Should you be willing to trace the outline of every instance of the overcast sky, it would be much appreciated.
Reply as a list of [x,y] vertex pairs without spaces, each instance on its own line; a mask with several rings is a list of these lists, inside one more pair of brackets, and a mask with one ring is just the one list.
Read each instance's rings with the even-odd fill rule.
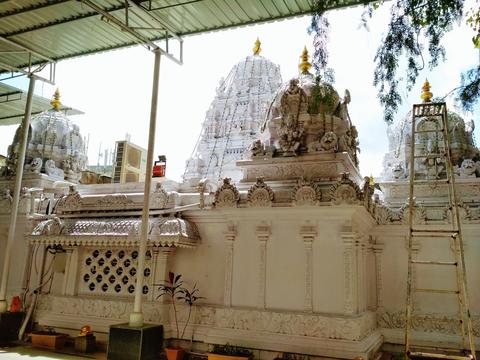
[[[298,74],[299,57],[304,46],[312,52],[312,40],[306,30],[310,20],[309,16],[293,19],[188,37],[184,41],[184,66],[179,66],[163,56],[161,63],[159,107],[156,138],[155,155],[167,154],[167,176],[179,181],[184,171],[185,162],[190,155],[200,133],[202,122],[215,94],[215,90],[221,77],[226,77],[232,67],[251,53],[255,39],[259,37],[262,43],[262,55],[280,65],[283,81],[287,81]],[[59,62],[57,66],[57,83],[62,95],[62,102],[85,112],[85,115],[71,117],[80,127],[82,134],[90,138],[88,155],[90,164],[97,164],[99,150],[113,149],[116,140],[124,140],[126,132],[131,134],[131,141],[145,148],[148,140],[148,127],[151,95],[153,55],[140,46]],[[386,127],[382,119],[382,110],[376,97],[376,90],[372,84],[375,52],[382,37],[388,18],[388,8],[378,10],[369,24],[370,31],[359,28],[362,6],[351,9],[333,11],[328,15],[331,23],[330,46],[330,65],[336,72],[335,88],[341,96],[349,88],[352,99],[349,109],[350,115],[359,132],[361,152],[360,157],[360,169],[363,175],[380,175],[383,153],[387,150]],[[443,95],[459,84],[460,72],[478,63],[478,53],[472,47],[470,30],[463,25],[446,36],[444,43],[447,49],[447,61],[432,72],[427,69],[421,73],[419,80],[409,98],[404,90],[405,104],[397,115],[397,120],[404,116],[414,102],[419,102],[420,88],[426,76],[431,81],[433,95]],[[0,127],[0,154],[5,154],[16,127]],[[37,82],[36,93],[50,98],[55,87]],[[14,84],[26,88],[26,80]]]

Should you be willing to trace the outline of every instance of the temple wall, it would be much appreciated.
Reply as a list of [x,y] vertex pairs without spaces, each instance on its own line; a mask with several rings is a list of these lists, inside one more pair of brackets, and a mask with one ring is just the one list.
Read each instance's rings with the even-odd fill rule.
[[[379,305],[377,313],[379,327],[384,335],[387,342],[402,343],[404,334],[404,319],[406,295],[407,267],[407,255],[408,225],[403,225],[378,226],[375,232],[379,246],[379,262],[376,270],[380,275],[380,284],[377,288],[377,296],[379,300]],[[414,297],[414,324],[415,338],[428,343],[442,341],[446,346],[460,342],[458,322],[458,306],[455,294],[434,294],[416,293]],[[480,291],[476,285],[480,280],[480,266],[477,260],[480,252],[480,231],[477,224],[464,224],[462,228],[464,236],[465,256],[470,304],[470,309],[473,321],[474,332],[479,335],[480,327]],[[456,289],[456,281],[454,267],[415,265],[413,279],[415,286],[421,288]],[[454,261],[454,256],[449,239],[432,238],[419,240],[414,245],[414,258],[422,260]],[[440,226],[431,225],[432,229]],[[480,343],[478,336],[476,341]]]

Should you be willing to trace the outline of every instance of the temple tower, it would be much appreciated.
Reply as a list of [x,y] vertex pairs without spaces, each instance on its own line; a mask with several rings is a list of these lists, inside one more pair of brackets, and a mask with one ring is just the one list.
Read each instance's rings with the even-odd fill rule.
[[252,54],[235,65],[225,79],[221,79],[217,88],[215,97],[207,111],[201,134],[193,152],[193,156],[187,161],[184,180],[194,182],[199,179],[206,178],[216,181],[221,178],[230,177],[235,183],[241,179],[241,172],[235,165],[236,161],[242,159],[246,149],[259,135],[259,129],[272,98],[282,83],[279,66],[260,55],[260,42],[257,38]]

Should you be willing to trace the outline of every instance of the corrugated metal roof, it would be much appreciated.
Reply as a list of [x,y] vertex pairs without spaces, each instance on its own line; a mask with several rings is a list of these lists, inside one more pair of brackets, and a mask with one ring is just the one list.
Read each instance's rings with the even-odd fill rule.
[[[27,93],[15,87],[0,83],[0,126],[5,125],[13,125],[21,122],[25,112]],[[32,101],[32,115],[35,115],[51,108],[50,100],[46,98],[34,95]],[[66,115],[73,115],[84,114],[80,111],[63,105],[61,107],[61,111],[64,111]]]
[[[20,1],[0,1],[0,39],[6,39],[37,52],[32,57],[33,64],[46,62],[40,56],[58,60],[112,49],[132,45],[138,43],[128,32],[112,26],[112,20],[104,15],[100,15],[84,0],[24,0]],[[160,29],[157,22],[152,17],[159,19],[173,32],[180,36],[275,20],[306,14],[312,12],[313,0],[151,0],[147,1],[136,0],[128,8],[128,25],[147,39],[152,40],[165,39],[166,32]],[[0,68],[6,69],[10,66],[25,68],[29,62],[28,54],[19,51],[19,47],[0,40]],[[120,21],[125,22],[125,0],[88,0]],[[345,7],[365,3],[365,0],[328,0],[332,8]],[[18,51],[14,53],[5,53],[6,50]],[[139,5],[147,11],[140,10],[135,4]]]

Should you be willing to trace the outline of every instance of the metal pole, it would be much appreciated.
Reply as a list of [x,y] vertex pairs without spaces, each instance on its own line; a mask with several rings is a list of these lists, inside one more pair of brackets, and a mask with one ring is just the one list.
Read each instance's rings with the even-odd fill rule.
[[153,86],[152,90],[151,109],[148,146],[147,153],[146,173],[144,189],[144,202],[142,214],[141,231],[139,241],[139,253],[137,271],[134,306],[134,310],[130,315],[129,325],[138,327],[143,325],[142,300],[146,249],[149,225],[150,190],[151,186],[153,163],[153,157],[155,137],[157,110],[160,64],[161,52],[158,48],[154,50],[155,57],[154,64]]
[[0,291],[0,313],[7,312],[7,302],[6,297],[9,274],[12,247],[15,237],[17,216],[23,172],[29,130],[32,105],[32,100],[35,84],[35,78],[33,75],[29,75],[29,86],[26,103],[25,114],[22,123],[22,135],[18,154],[13,199],[11,206],[10,222],[9,226],[8,237],[5,251]]

